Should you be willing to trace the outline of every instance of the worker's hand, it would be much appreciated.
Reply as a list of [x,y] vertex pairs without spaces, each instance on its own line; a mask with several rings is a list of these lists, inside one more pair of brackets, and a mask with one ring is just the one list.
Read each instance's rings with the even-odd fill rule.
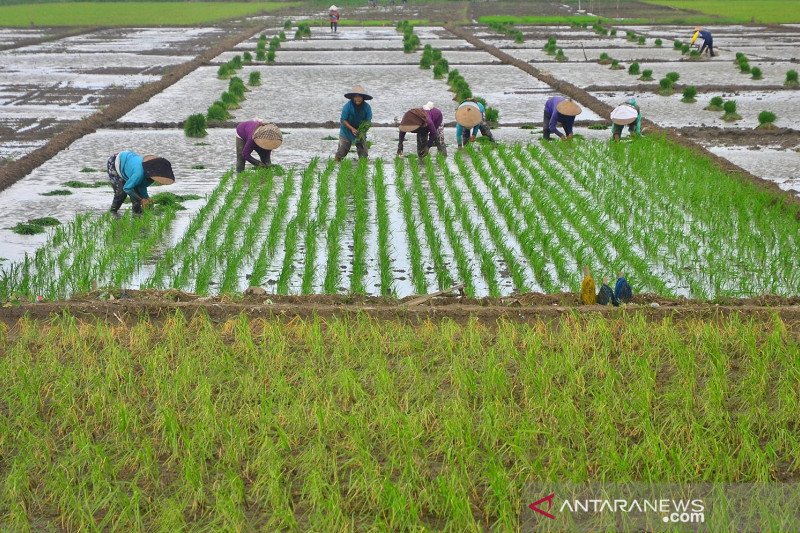
[[476,136],[472,135],[474,136],[470,136],[470,142],[475,142],[476,140]]
[[152,203],[152,199],[148,198],[144,198],[141,202],[142,208],[145,209],[149,208],[149,207]]
[[358,130],[356,128],[352,127],[351,126],[350,130],[352,134],[357,136],[358,134]]

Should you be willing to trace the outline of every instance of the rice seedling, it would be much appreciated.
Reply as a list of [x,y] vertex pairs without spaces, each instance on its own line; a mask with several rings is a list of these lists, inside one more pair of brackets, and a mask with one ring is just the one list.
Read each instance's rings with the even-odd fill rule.
[[688,44],[683,44],[681,47],[681,51],[682,55],[685,55],[690,53],[692,49],[690,45]]
[[737,104],[735,100],[729,100],[724,102],[723,108],[724,113],[722,119],[730,122],[740,120],[741,116],[737,112]]
[[551,55],[555,54],[558,47],[557,46],[556,38],[551,36],[548,40],[543,48],[544,51]]
[[292,22],[291,20],[287,20],[284,22],[283,29],[286,30],[291,30],[292,26]]
[[775,127],[774,124],[777,118],[776,114],[770,111],[764,110],[759,113],[758,118],[759,125],[758,128],[761,129],[771,129]]
[[653,81],[654,78],[652,77],[653,71],[650,69],[644,69],[642,72],[642,76],[638,78],[639,80],[644,81]]
[[615,37],[617,34],[617,30],[615,29],[611,29],[609,33],[610,36]]
[[663,43],[662,39],[658,38],[657,37],[654,41],[654,45],[657,47],[661,47],[663,44]]
[[375,193],[375,203],[378,243],[378,257],[380,281],[380,295],[389,296],[394,294],[392,274],[391,271],[391,257],[389,248],[390,232],[390,225],[388,211],[388,197],[382,160],[378,160],[375,164],[372,182]]
[[751,72],[751,68],[747,59],[746,58],[739,61],[738,65],[741,73],[749,73]]
[[201,113],[199,114],[194,114],[189,116],[184,123],[184,132],[187,137],[198,138],[207,136],[207,129],[206,116]]
[[635,31],[627,30],[626,33],[626,38],[628,41],[635,42],[637,39],[637,35]]
[[63,183],[64,187],[75,188],[97,188],[102,187],[111,186],[110,181],[105,181],[85,182],[74,180],[70,180]]
[[611,63],[610,69],[613,70],[623,70],[625,67],[619,63],[619,60],[613,59]]
[[327,237],[327,245],[326,268],[323,284],[323,291],[328,294],[335,294],[339,292],[339,286],[344,266],[340,264],[342,241],[341,236],[345,228],[350,193],[353,189],[353,176],[352,161],[345,160],[340,163],[335,182],[335,207],[333,217],[328,228]]
[[752,67],[751,70],[751,79],[755,80],[759,80],[763,79],[763,74],[762,70],[758,67]]
[[784,86],[792,88],[796,88],[800,87],[800,81],[798,81],[798,73],[795,69],[791,69],[786,72]]
[[697,89],[693,86],[688,86],[684,88],[682,97],[681,101],[685,103],[695,103],[696,101]]
[[665,76],[665,78],[670,80],[673,84],[677,82],[678,81],[680,77],[679,73],[675,72],[668,72]]
[[693,61],[695,61],[700,60],[702,56],[701,55],[699,51],[700,50],[691,50],[689,54],[689,59]]
[[256,52],[256,60],[259,61],[265,61],[266,59],[266,50],[264,49],[258,49]]
[[602,52],[599,57],[598,63],[602,65],[607,65],[611,64],[613,60],[612,59],[608,53],[604,52]]
[[239,102],[240,102],[239,98],[235,95],[227,91],[226,91],[221,94],[220,100],[227,110],[234,110],[240,108]]
[[276,51],[274,48],[270,48],[267,52],[266,57],[266,62],[270,64],[275,62],[276,55]]
[[242,60],[244,64],[248,64],[252,63],[253,57],[251,53],[246,51],[242,54]]
[[233,75],[233,70],[227,63],[222,65],[218,69],[217,74],[218,78],[223,79],[227,79]]
[[682,41],[678,40],[674,40],[673,42],[673,46],[675,50],[681,50],[683,46],[683,45]]
[[637,40],[637,44],[640,45],[645,45],[646,43],[646,37],[644,36],[638,36]]
[[353,254],[350,292],[357,294],[363,294],[367,292],[363,282],[367,272],[366,257],[367,237],[368,229],[367,224],[369,216],[368,206],[368,198],[369,192],[368,167],[366,159],[361,159],[353,176],[353,197],[354,213],[353,236]]
[[34,224],[29,222],[20,222],[11,228],[14,233],[22,235],[31,235],[40,234],[45,232],[44,226],[38,224]]
[[400,202],[406,229],[409,246],[409,252],[411,268],[411,279],[414,289],[417,294],[423,294],[428,292],[428,284],[422,269],[423,264],[420,240],[417,230],[418,225],[415,220],[412,194],[406,186],[404,177],[405,169],[403,158],[395,158],[395,185]]
[[658,93],[663,96],[671,96],[674,92],[673,82],[671,79],[664,77],[659,82],[659,89]]
[[79,171],[82,173],[91,173],[98,172],[98,170],[94,168],[90,167],[84,167]]
[[57,189],[43,193],[40,193],[41,196],[64,196],[73,194],[72,191],[65,189]]
[[277,36],[275,36],[270,40],[269,45],[270,48],[279,49],[281,45],[281,39]]
[[717,112],[719,111],[723,111],[723,105],[724,101],[721,96],[712,97],[708,106],[703,109]]
[[486,120],[489,125],[493,127],[499,125],[499,112],[496,108],[487,106],[485,109],[485,114]]
[[301,180],[301,186],[298,205],[293,219],[288,223],[284,240],[284,256],[276,285],[276,289],[279,294],[287,294],[289,290],[289,280],[294,270],[294,260],[297,250],[298,234],[301,229],[308,231],[313,184],[315,180],[318,161],[316,157],[303,172]]
[[232,117],[228,110],[227,106],[221,101],[217,101],[209,107],[207,113],[207,117],[208,121],[221,121],[226,120]]
[[261,83],[261,73],[257,71],[253,71],[249,73],[248,81],[248,85],[253,86],[259,86]]
[[640,65],[638,62],[634,61],[628,68],[628,72],[630,75],[634,75],[638,76],[641,74],[640,69]]
[[311,37],[311,32],[310,25],[304,22],[300,22],[297,26],[297,29],[294,37],[297,41],[297,39],[302,39]]
[[[424,51],[421,56],[419,65],[421,69],[431,69],[433,62],[432,56]],[[431,45],[425,45],[429,47]]]
[[555,57],[556,61],[567,61],[568,59],[563,50],[564,49],[558,48]]
[[243,66],[242,56],[241,56],[237,54],[228,62],[229,66],[235,71],[241,69]]

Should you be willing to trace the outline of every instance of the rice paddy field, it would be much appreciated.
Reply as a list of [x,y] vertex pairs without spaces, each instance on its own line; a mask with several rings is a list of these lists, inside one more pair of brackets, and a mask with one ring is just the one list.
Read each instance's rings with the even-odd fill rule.
[[[800,196],[800,95],[789,72],[796,67],[800,28],[789,9],[750,25],[747,2],[734,2],[716,17],[712,1],[666,9],[653,2],[588,2],[580,13],[576,2],[384,2],[371,8],[346,0],[337,34],[324,25],[327,4],[158,4],[159,16],[134,4],[32,4],[0,7],[0,77],[0,505],[0,531],[103,530],[162,531],[800,531]],[[743,500],[704,500],[705,513],[669,524],[669,514],[643,525],[615,512],[594,514],[589,526],[579,526],[557,508],[535,507],[551,494],[564,501],[564,483],[663,486],[682,496],[690,486],[734,487]],[[175,185],[150,187],[153,203],[138,217],[126,202],[116,217],[107,212],[112,194],[105,169],[108,156],[124,149],[167,156],[176,172]],[[374,95],[369,160],[333,161],[343,94],[360,82]],[[255,117],[277,122],[284,135],[269,168],[234,172],[235,123]],[[405,111],[430,100],[443,111],[447,152],[417,158],[413,133],[398,156],[397,123]],[[492,128],[496,144],[481,138],[460,151],[455,144],[454,109],[467,93],[483,97],[498,116]],[[584,107],[570,142],[541,139],[542,106],[555,94],[568,94]],[[585,266],[597,286],[623,272],[635,295],[621,306],[581,305]],[[645,116],[644,136],[610,143],[609,110],[635,95]],[[683,47],[694,29],[693,17],[713,25],[717,58],[698,57]],[[98,27],[18,27],[1,10],[13,8]],[[136,19],[99,20],[118,6]]]

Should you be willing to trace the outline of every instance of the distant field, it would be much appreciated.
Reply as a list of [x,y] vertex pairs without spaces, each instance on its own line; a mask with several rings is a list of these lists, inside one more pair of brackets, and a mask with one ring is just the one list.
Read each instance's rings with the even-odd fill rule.
[[526,24],[578,24],[587,23],[591,24],[597,22],[599,17],[595,16],[582,15],[578,16],[517,16],[494,15],[490,16],[484,16],[479,18],[479,22],[484,24],[497,23]]
[[671,7],[713,15],[724,16],[725,21],[745,23],[751,22],[766,23],[800,23],[800,2],[795,0],[650,0],[642,0],[647,3]]
[[105,2],[99,3],[77,2],[70,3],[24,4],[0,7],[0,26],[13,27],[26,27],[32,24],[39,26],[77,26],[190,25],[206,23],[280,9],[288,6],[297,5],[290,2],[250,3],[205,2],[201,3],[175,2]]

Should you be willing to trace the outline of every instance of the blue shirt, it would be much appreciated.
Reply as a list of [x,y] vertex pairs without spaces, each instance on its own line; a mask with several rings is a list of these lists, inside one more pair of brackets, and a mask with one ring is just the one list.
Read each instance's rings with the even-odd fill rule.
[[353,127],[357,129],[362,122],[372,122],[372,113],[370,105],[365,101],[360,106],[356,106],[351,99],[343,107],[340,119],[340,128],[339,135],[354,143],[356,139],[355,135],[344,125],[342,121],[347,121]]
[[[464,127],[460,124],[456,123],[456,139],[459,144],[462,142],[463,134]],[[485,108],[483,104],[479,102],[474,102],[478,107],[481,113],[483,119],[485,119]],[[472,128],[471,132],[471,136],[477,136],[480,130],[480,125],[477,125]]]
[[559,96],[553,96],[546,101],[544,113],[547,118],[547,122],[544,126],[549,133],[553,133],[560,137],[564,135],[557,129],[557,125],[560,121],[567,135],[572,134],[576,116],[563,115],[556,110],[558,104],[567,99]]
[[143,167],[143,157],[131,151],[124,151],[117,154],[119,165],[120,176],[126,181],[123,190],[130,196],[137,199],[149,198],[147,187],[153,183],[152,179],[146,177]]
[[700,30],[699,35],[706,43],[710,43],[713,41],[712,36],[710,32],[706,30]]

